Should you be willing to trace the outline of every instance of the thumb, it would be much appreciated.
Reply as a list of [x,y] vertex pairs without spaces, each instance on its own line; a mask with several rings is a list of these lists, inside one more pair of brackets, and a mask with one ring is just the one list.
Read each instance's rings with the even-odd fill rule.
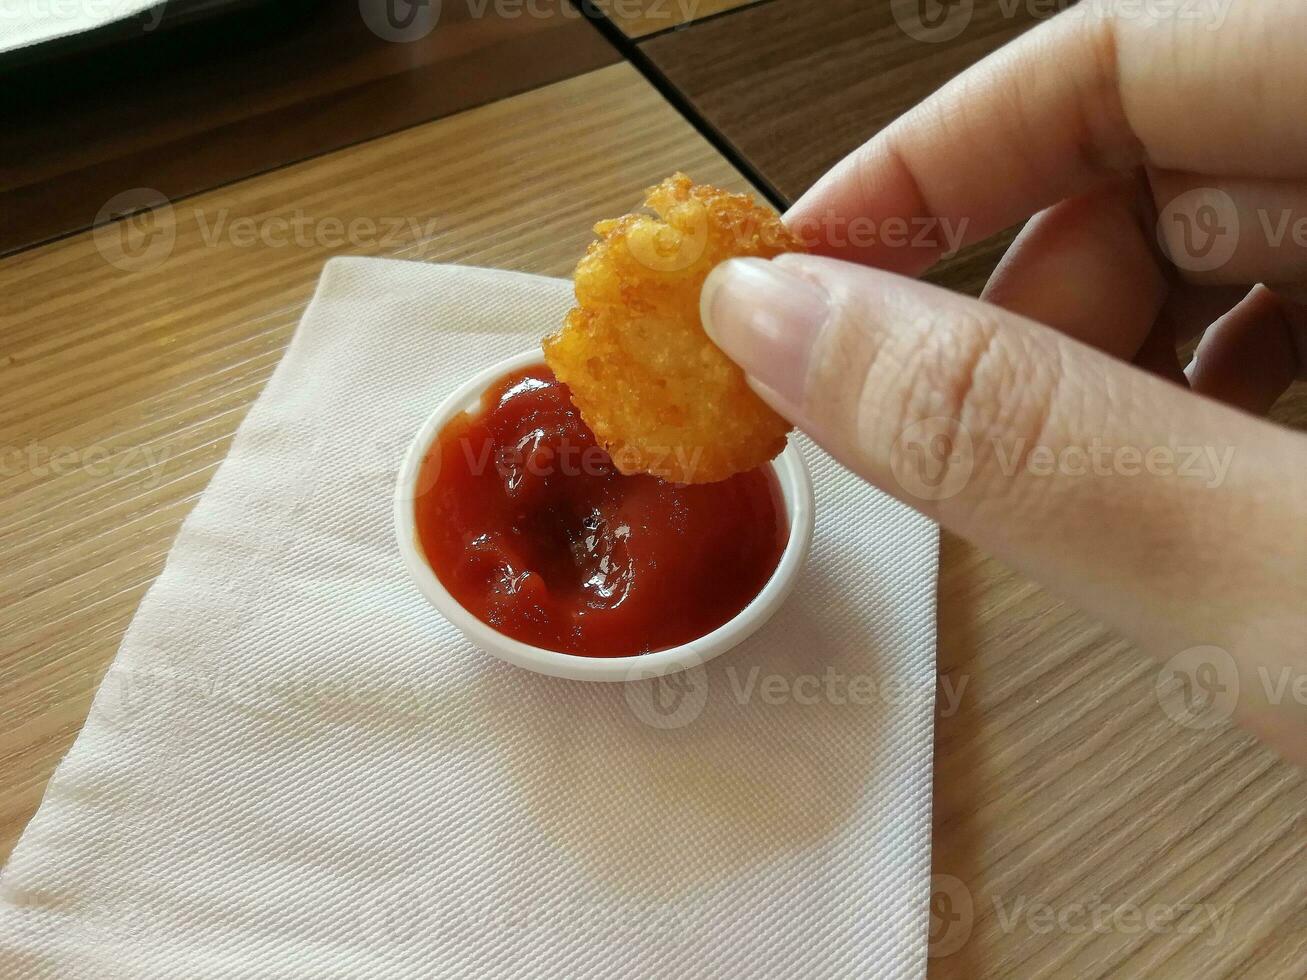
[[704,327],[717,344],[745,370],[757,392],[854,472],[1048,585],[1166,657],[1187,645],[1256,646],[1264,659],[1290,643],[1278,634],[1300,602],[1289,593],[1307,574],[1307,454],[1302,437],[1191,393],[1032,321],[973,299],[886,272],[820,257],[790,254],[774,260],[734,259],[715,269],[703,288]]

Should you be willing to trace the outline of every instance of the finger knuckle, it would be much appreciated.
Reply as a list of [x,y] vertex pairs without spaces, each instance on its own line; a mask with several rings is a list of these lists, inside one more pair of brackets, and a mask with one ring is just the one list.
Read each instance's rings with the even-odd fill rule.
[[1000,318],[981,312],[960,314],[956,311],[923,324],[915,333],[916,344],[904,360],[901,383],[896,388],[896,411],[903,429],[927,419],[947,419],[969,438],[973,453],[967,464],[973,467],[974,479],[995,473],[999,461],[1043,442],[1050,423],[1059,373],[1057,352],[1040,345],[1025,331],[1004,329]]

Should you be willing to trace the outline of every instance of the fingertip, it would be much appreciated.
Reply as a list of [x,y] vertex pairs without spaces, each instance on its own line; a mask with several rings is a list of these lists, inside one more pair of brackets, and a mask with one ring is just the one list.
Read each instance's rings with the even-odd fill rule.
[[722,262],[707,278],[701,294],[701,317],[706,334],[753,379],[775,392],[778,397],[793,404],[801,404],[809,354],[830,314],[829,296],[818,285],[776,263],[751,257]]

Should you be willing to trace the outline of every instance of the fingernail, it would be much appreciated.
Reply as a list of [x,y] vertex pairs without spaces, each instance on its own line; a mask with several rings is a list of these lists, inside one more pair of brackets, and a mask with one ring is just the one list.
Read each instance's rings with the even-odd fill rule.
[[731,259],[715,268],[706,280],[701,296],[701,316],[707,335],[754,379],[797,407],[801,405],[810,352],[829,317],[830,305],[826,292],[808,280],[788,272],[775,263],[755,258]]

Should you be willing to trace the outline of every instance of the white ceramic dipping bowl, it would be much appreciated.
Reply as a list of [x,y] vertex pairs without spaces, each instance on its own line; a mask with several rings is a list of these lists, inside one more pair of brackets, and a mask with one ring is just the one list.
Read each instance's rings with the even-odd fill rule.
[[465,609],[440,582],[421,549],[416,526],[415,499],[422,462],[443,428],[460,413],[479,410],[483,393],[493,383],[510,372],[543,363],[538,349],[509,358],[475,375],[440,404],[417,433],[401,466],[394,496],[394,520],[399,548],[411,577],[432,605],[479,649],[525,669],[562,678],[591,681],[629,681],[666,675],[698,665],[735,647],[765,624],[788,597],[808,554],[814,526],[814,503],[810,476],[799,452],[791,444],[772,464],[778,480],[791,533],[776,570],[757,596],[731,620],[704,636],[683,645],[637,656],[618,658],[583,657],[536,647],[503,635]]

